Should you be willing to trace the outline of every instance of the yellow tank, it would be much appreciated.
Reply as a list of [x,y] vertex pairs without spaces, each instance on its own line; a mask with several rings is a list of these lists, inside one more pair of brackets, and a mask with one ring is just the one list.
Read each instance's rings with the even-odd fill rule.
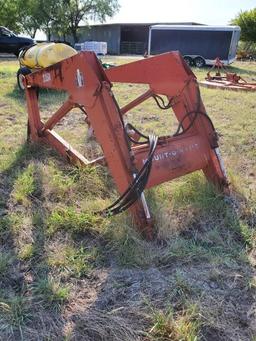
[[71,47],[65,44],[59,43],[40,43],[28,49],[24,54],[22,52],[19,57],[20,63],[25,66],[31,69],[36,68],[43,68],[54,64],[62,60],[70,57],[78,53],[77,51]]

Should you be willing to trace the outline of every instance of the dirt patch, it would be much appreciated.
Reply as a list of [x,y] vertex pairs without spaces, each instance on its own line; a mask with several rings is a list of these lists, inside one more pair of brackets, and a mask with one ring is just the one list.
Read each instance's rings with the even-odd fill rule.
[[[175,266],[169,268],[129,269],[116,269],[105,272],[103,276],[90,287],[86,286],[83,290],[93,296],[94,302],[90,305],[87,298],[78,302],[80,307],[85,307],[84,311],[80,311],[72,316],[72,320],[76,325],[73,330],[73,335],[81,335],[81,330],[86,331],[88,321],[104,318],[104,323],[110,323],[112,318],[125,323],[126,327],[132,326],[133,334],[129,334],[129,327],[127,332],[130,337],[122,340],[143,340],[142,330],[146,333],[150,328],[152,308],[165,310],[170,306],[176,311],[182,309],[182,300],[197,304],[201,315],[202,325],[200,332],[201,339],[209,341],[216,340],[249,340],[256,331],[255,327],[256,315],[255,302],[255,294],[247,285],[248,277],[253,275],[248,268],[244,267],[232,269],[225,267],[216,268],[214,265],[202,264],[197,266]],[[99,329],[92,340],[108,340],[103,334],[99,334]],[[80,292],[80,296],[85,295]]]

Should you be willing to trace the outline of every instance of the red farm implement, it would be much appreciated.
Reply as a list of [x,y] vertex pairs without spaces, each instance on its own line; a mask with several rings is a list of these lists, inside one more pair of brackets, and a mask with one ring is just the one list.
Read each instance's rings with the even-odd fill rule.
[[[93,52],[82,52],[56,64],[27,75],[24,80],[29,120],[29,132],[31,140],[47,143],[57,150],[67,160],[77,165],[87,166],[103,163],[108,167],[121,196],[109,207],[100,214],[107,215],[113,215],[129,209],[135,223],[138,228],[145,237],[149,239],[153,238],[153,227],[151,214],[144,195],[144,190],[173,179],[198,170],[202,170],[208,180],[214,184],[220,191],[228,193],[228,184],[218,145],[218,138],[212,122],[206,112],[200,96],[199,87],[195,76],[186,64],[179,53],[172,52],[104,70]],[[89,161],[74,149],[53,130],[54,126],[74,107],[80,107],[86,116],[86,122],[92,127],[96,139],[101,146],[103,151],[102,157]],[[179,123],[178,129],[174,135],[168,136],[144,135],[130,124],[124,125],[123,114],[150,98],[154,98],[159,107],[167,112],[174,113]],[[45,122],[41,121],[37,93],[37,88],[46,88],[66,91],[69,97],[57,111]],[[148,85],[148,90],[137,98],[123,107],[119,107],[112,91],[113,83],[132,83]]]
[[[217,69],[215,76],[211,74],[211,71],[207,73],[207,76],[204,81],[199,82],[200,85],[205,87],[219,89],[241,91],[256,91],[256,83],[248,82],[240,76],[235,73],[228,72],[225,68],[224,65],[219,58],[216,58],[215,63],[212,69]],[[222,70],[225,71],[221,73]]]

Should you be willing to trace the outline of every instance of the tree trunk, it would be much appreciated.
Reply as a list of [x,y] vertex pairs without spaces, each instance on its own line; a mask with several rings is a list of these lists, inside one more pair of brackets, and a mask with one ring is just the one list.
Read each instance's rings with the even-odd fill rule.
[[47,28],[47,39],[50,43],[51,39],[51,29],[49,28]]
[[37,31],[37,29],[34,29],[32,35],[33,40],[34,39]]
[[72,30],[72,34],[74,42],[74,43],[78,43],[77,28],[73,27]]

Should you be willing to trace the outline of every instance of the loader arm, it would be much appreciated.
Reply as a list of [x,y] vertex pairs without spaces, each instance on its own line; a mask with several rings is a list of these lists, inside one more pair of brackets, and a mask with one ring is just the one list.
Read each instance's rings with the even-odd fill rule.
[[[156,58],[150,58],[120,66],[106,70],[106,75],[111,82],[124,83],[148,84],[150,90],[140,97],[138,101],[134,101],[135,106],[139,104],[156,94],[165,95],[173,103],[172,108],[179,122],[183,122],[183,128],[185,129],[190,125],[193,115],[189,116],[183,120],[186,113],[199,113],[199,116],[190,129],[188,134],[182,136],[182,139],[195,135],[206,137],[204,141],[208,141],[208,154],[206,166],[200,167],[203,171],[209,181],[213,182],[218,188],[228,193],[226,173],[221,159],[216,132],[212,124],[207,117],[205,108],[200,95],[200,92],[196,77],[178,51],[160,55]],[[168,139],[169,148],[172,142],[174,143],[180,140],[174,137]],[[176,175],[177,170],[175,164],[172,160]],[[153,182],[153,173],[148,186]],[[129,109],[134,107],[128,104]],[[123,109],[123,113],[128,112]],[[191,142],[190,146],[193,146],[193,142]]]
[[[122,208],[111,212],[120,212],[126,208],[130,210],[134,221],[139,230],[149,239],[153,238],[152,218],[143,193],[143,188],[149,188],[164,182],[201,169],[209,180],[221,191],[228,191],[227,180],[219,152],[216,133],[212,123],[206,112],[202,102],[196,77],[186,64],[178,52],[172,52],[105,70],[104,70],[93,52],[83,52],[25,77],[25,87],[29,119],[30,138],[35,141],[41,141],[49,144],[70,161],[76,164],[87,166],[105,162],[108,167],[120,194],[124,193],[121,198],[128,198]],[[160,96],[166,96],[168,100],[168,111],[175,114],[178,120],[180,131],[173,136],[166,136],[155,138],[151,136],[143,142],[133,140],[123,122],[123,115],[131,109],[151,97],[160,100]],[[101,146],[104,154],[102,158],[89,161],[76,151],[53,130],[54,126],[74,107],[80,107],[86,115],[86,119],[94,130],[95,137]],[[67,91],[69,98],[47,122],[41,122],[37,94],[38,87]],[[119,108],[112,91],[113,82],[148,84],[149,90],[122,108]],[[142,179],[138,180],[145,167],[146,171]]]

